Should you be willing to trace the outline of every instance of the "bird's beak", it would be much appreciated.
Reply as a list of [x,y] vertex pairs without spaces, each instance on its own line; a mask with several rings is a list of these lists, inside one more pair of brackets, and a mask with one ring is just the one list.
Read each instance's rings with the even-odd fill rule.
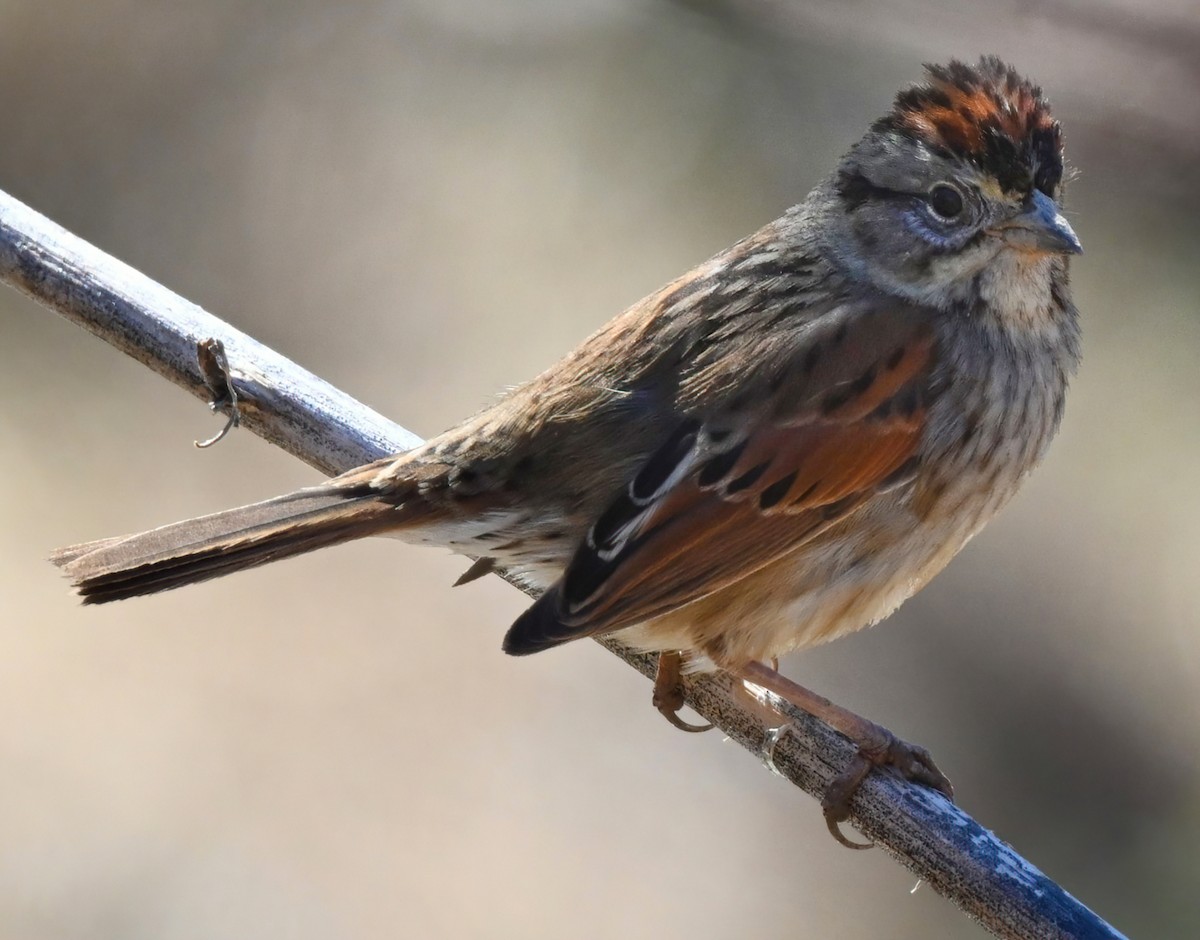
[[1080,241],[1054,201],[1044,193],[1035,190],[1028,203],[1019,214],[1001,225],[1001,235],[1016,248],[1041,253],[1068,254],[1080,254],[1083,250]]

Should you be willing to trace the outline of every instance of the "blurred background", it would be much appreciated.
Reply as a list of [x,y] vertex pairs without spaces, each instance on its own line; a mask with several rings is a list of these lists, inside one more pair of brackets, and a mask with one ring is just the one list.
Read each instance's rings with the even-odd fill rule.
[[[1073,267],[1087,350],[1057,446],[1020,497],[947,571],[884,626],[786,661],[785,672],[930,748],[955,781],[963,807],[1132,937],[1191,938],[1200,934],[1195,847],[1200,840],[1200,276],[1196,260],[1200,220],[1200,17],[1193,1],[812,3],[597,0],[153,3],[149,0],[0,1],[0,187],[423,435],[438,431],[544,367],[619,310],[797,202],[928,61],[998,52],[1048,88],[1080,175],[1069,191],[1069,214],[1088,251]],[[983,932],[881,853],[848,853],[827,836],[818,808],[717,735],[681,736],[649,708],[650,684],[589,642],[518,662],[499,653],[500,635],[526,599],[496,579],[450,591],[462,560],[377,540],[171,595],[83,610],[44,557],[56,545],[143,528],[274,494],[315,479],[310,469],[242,432],[203,453],[191,446],[221,424],[193,400],[81,331],[4,289],[0,306],[0,937],[32,940],[245,937],[977,937]]]

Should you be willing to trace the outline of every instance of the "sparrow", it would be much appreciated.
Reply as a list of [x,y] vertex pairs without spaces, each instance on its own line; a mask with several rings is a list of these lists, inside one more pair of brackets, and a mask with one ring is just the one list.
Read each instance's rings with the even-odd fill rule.
[[464,582],[497,567],[541,593],[503,638],[504,651],[522,657],[583,637],[613,634],[625,645],[662,654],[653,701],[676,725],[682,701],[680,670],[721,670],[771,690],[847,734],[859,749],[823,800],[831,832],[847,817],[849,799],[870,768],[884,765],[951,796],[950,784],[925,751],[785,679],[767,662],[878,622],[929,581],[1012,496],[1045,452],[1060,423],[1067,386],[1080,358],[1080,326],[1069,288],[1068,258],[1082,247],[1061,209],[1064,169],[1061,131],[1041,90],[994,56],[927,67],[924,81],[907,89],[801,204],[626,310],[545,372],[426,444],[287,495],[138,534],[63,548],[52,555],[89,605],[163,591],[366,536],[391,535],[476,558]]

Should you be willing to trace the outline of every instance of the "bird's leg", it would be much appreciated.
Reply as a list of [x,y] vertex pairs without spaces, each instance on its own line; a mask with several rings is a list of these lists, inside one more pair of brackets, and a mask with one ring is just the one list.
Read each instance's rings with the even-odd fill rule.
[[902,741],[886,729],[793,682],[763,663],[753,662],[735,672],[738,678],[768,690],[796,707],[813,715],[851,740],[857,747],[857,752],[848,765],[828,786],[822,800],[822,807],[831,835],[845,846],[866,849],[870,844],[852,842],[842,834],[838,825],[849,817],[849,803],[862,782],[873,767],[891,767],[904,778],[926,785],[953,799],[953,788],[947,777],[939,770],[926,749]]
[[682,657],[678,651],[660,652],[652,696],[652,703],[669,722],[678,729],[689,732],[702,732],[712,729],[713,724],[695,725],[687,722],[680,718],[678,713],[685,703],[682,675]]

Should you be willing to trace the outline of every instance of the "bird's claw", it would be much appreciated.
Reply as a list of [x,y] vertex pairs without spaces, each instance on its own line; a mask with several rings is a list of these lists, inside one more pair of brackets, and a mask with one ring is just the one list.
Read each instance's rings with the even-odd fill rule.
[[699,725],[690,723],[679,717],[678,713],[686,703],[681,670],[681,656],[676,652],[662,652],[660,658],[652,695],[652,705],[677,729],[691,733],[698,733],[710,730],[715,726],[710,723]]
[[926,785],[953,801],[953,785],[936,765],[927,749],[903,741],[877,725],[872,739],[861,744],[846,768],[827,786],[821,802],[822,808],[829,831],[837,841],[848,848],[863,849],[873,847],[873,842],[862,843],[848,839],[841,830],[840,824],[848,819],[850,814],[850,802],[873,767],[889,767],[903,779]]

